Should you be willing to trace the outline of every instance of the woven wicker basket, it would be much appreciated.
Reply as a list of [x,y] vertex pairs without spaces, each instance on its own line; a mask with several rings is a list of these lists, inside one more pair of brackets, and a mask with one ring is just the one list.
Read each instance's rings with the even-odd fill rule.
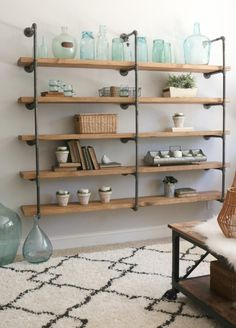
[[117,114],[91,113],[85,113],[83,114],[78,114],[74,116],[75,127],[75,131],[78,133],[88,133],[92,134],[101,133],[116,133],[117,131]]
[[226,197],[223,204],[222,208],[218,216],[217,220],[220,227],[225,236],[229,238],[236,238],[236,187],[232,187],[227,190],[227,192]]

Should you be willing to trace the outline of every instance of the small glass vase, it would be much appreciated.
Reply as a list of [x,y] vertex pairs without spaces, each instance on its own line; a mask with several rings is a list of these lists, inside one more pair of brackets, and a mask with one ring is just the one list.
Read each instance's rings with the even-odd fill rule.
[[26,260],[31,263],[39,263],[47,261],[51,256],[52,254],[53,248],[51,243],[49,239],[42,229],[40,228],[39,223],[39,219],[37,215],[35,215],[34,218],[34,224],[25,241],[23,247],[23,255]]
[[163,62],[164,60],[164,40],[160,39],[155,39],[157,40],[153,40],[152,57],[152,61],[155,62]]
[[80,59],[90,60],[94,60],[95,58],[95,43],[93,35],[93,33],[89,31],[83,31],[82,33],[82,37],[80,43]]
[[148,60],[148,53],[147,42],[146,37],[137,37],[137,61],[142,62],[147,62]]
[[109,58],[109,43],[106,37],[106,26],[104,25],[100,25],[99,29],[98,38],[97,36],[96,51],[96,59],[99,60],[108,60]]
[[186,38],[183,45],[184,49],[184,53],[185,63],[188,64],[207,64],[209,63],[210,55],[210,49],[211,45],[210,41],[208,37],[200,34],[200,24],[198,23],[194,23],[194,25],[193,34]]
[[112,60],[117,61],[123,61],[124,59],[124,47],[123,43],[124,43],[122,39],[120,38],[113,38],[112,41]]
[[6,265],[12,263],[14,260],[20,243],[21,235],[21,220],[18,214],[8,208],[4,206],[0,202],[0,266]]
[[77,47],[77,43],[75,38],[68,34],[68,28],[66,27],[61,27],[61,33],[60,35],[55,37],[52,42],[52,50],[54,57],[59,58],[66,58],[71,59],[75,57],[76,55]]

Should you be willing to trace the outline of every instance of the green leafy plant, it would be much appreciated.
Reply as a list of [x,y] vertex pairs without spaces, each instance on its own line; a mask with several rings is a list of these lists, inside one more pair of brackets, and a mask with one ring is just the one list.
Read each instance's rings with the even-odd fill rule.
[[56,190],[56,195],[68,195],[71,193],[69,191],[63,190],[58,190],[57,192]]
[[188,74],[175,75],[169,74],[167,82],[166,87],[187,88],[192,88],[196,87],[196,83],[194,78],[190,73]]
[[172,176],[165,176],[164,180],[163,178],[163,183],[167,183],[168,184],[169,183],[174,184],[178,182],[178,180]]

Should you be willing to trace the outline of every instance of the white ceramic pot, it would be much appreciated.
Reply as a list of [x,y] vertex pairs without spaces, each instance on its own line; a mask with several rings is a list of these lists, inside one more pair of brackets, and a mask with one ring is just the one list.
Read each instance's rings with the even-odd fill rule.
[[58,194],[56,195],[57,201],[59,206],[66,206],[68,205],[69,197],[70,199],[70,194],[68,194],[62,195]]
[[109,203],[111,198],[112,192],[113,191],[103,191],[99,190],[100,201],[103,203]]
[[77,193],[78,199],[79,199],[79,203],[82,205],[86,205],[90,202],[89,201],[91,195],[91,191],[90,193]]
[[184,115],[180,116],[173,115],[172,117],[172,119],[173,117],[174,127],[179,128],[183,128],[184,126],[185,117]]
[[184,88],[168,87],[170,88],[163,89],[163,96],[166,97],[196,97],[197,93],[197,88]]
[[175,197],[175,184],[171,183],[164,183],[164,193],[165,197],[166,197],[170,198]]
[[65,151],[56,151],[56,157],[58,162],[61,163],[66,163],[68,159],[69,151],[67,150]]

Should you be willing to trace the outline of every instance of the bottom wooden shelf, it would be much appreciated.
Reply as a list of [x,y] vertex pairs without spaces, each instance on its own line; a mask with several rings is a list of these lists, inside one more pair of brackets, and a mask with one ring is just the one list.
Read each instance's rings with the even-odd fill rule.
[[182,292],[191,298],[198,302],[198,304],[202,305],[209,314],[214,316],[215,318],[219,317],[226,321],[222,327],[236,327],[236,309],[232,307],[232,301],[226,299],[222,297],[218,294],[210,289],[210,276],[203,276],[180,281],[178,284]]
[[[78,203],[70,203],[65,207],[61,207],[56,204],[45,204],[40,207],[42,215],[55,215],[59,214],[80,213],[94,211],[98,211],[109,210],[133,208],[134,204],[134,198],[124,198],[122,199],[113,199],[109,204],[103,204],[99,201],[93,201],[86,205],[81,205]],[[215,200],[219,200],[221,197],[221,193],[217,191],[208,191],[206,192],[199,192],[196,196],[188,197],[177,198],[177,197],[172,198],[168,198],[163,196],[147,196],[139,198],[139,207],[152,206],[178,204],[206,201]],[[27,217],[32,216],[36,214],[36,205],[22,205],[21,208],[23,215]]]

